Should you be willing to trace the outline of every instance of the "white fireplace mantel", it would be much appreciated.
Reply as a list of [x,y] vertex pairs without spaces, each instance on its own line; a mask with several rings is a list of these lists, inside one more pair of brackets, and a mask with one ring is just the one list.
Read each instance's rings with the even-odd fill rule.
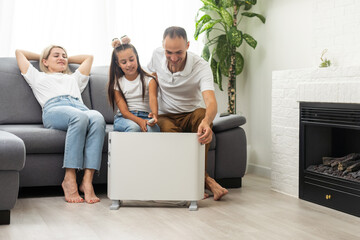
[[272,158],[271,177],[272,189],[298,198],[299,165],[299,102],[320,102],[343,103],[360,103],[360,66],[351,66],[347,67],[336,67],[286,70],[280,71],[273,71],[272,76],[272,144]]

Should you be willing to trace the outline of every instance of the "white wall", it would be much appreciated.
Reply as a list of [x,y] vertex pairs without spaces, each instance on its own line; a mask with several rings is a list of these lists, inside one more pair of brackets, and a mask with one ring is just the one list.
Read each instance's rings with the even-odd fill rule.
[[245,127],[249,145],[251,145],[250,158],[248,172],[252,172],[270,178],[271,158],[271,91],[272,71],[285,69],[302,68],[313,66],[312,59],[312,9],[314,4],[314,0],[260,0],[253,10],[264,15],[267,19],[265,25],[256,19],[250,19],[247,31],[250,34],[258,41],[257,49],[247,48],[245,56],[246,66],[244,71],[238,78],[238,95],[237,100],[238,112],[242,112],[247,117],[247,123]]
[[359,42],[360,34],[360,13],[360,1],[356,0],[316,0],[313,9],[313,56],[313,60],[318,63],[320,61],[319,57],[323,49],[327,48],[328,51],[325,57],[330,59],[333,66],[352,66],[360,64],[360,40]]
[[238,80],[243,85],[238,90],[239,96],[237,101],[239,108],[245,115],[248,121],[246,128],[248,141],[251,146],[251,152],[248,171],[257,173],[264,176],[270,176],[271,157],[271,77],[274,70],[296,69],[313,67],[317,68],[321,62],[320,57],[323,50],[328,49],[325,57],[331,60],[333,66],[360,66],[360,33],[359,29],[360,23],[360,1],[351,0],[259,0],[254,11],[264,14],[268,20],[264,26],[257,21],[249,21],[248,30],[258,41],[257,50],[247,49],[246,54],[247,67]]

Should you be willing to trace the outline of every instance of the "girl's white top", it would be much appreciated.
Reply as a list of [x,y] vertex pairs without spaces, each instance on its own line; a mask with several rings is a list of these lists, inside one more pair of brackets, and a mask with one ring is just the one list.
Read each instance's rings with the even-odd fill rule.
[[[127,102],[127,104],[129,111],[141,111],[150,112],[149,99],[149,85],[150,81],[154,79],[150,77],[144,76],[145,88],[146,86],[144,100],[142,97],[142,86],[140,78],[140,74],[138,74],[137,78],[134,80],[130,81],[124,76],[118,79],[119,84],[122,91]],[[116,84],[115,84],[114,90],[119,90]]]

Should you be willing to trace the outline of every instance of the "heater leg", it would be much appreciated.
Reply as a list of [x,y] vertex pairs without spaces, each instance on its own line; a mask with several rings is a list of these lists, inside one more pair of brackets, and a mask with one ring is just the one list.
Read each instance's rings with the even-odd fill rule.
[[112,200],[112,205],[110,206],[110,210],[118,210],[119,209],[121,205],[121,201],[119,200]]
[[189,208],[189,211],[194,211],[198,210],[197,201],[191,201]]

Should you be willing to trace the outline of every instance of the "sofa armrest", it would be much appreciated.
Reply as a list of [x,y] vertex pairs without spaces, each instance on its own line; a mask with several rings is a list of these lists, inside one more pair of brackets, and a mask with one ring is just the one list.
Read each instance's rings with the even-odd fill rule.
[[238,127],[246,123],[246,119],[245,117],[240,115],[232,114],[228,116],[220,117],[219,114],[217,114],[213,122],[213,128],[212,128],[215,133],[217,132],[221,132],[226,130]]
[[19,171],[23,169],[25,162],[25,156],[26,154],[25,145],[22,139],[11,133],[3,131],[0,131],[0,171]]

